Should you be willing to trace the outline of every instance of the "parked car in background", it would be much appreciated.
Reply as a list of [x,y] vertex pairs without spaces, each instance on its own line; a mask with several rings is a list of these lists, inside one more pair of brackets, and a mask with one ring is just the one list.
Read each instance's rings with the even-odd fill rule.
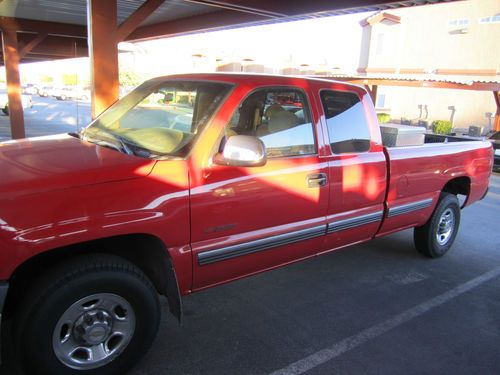
[[38,88],[33,84],[27,84],[24,88],[23,86],[23,90],[22,90],[24,94],[33,95],[39,94],[38,93]]
[[492,142],[494,150],[494,162],[493,169],[496,170],[500,170],[500,131],[496,131],[495,133],[488,138]]
[[88,100],[90,97],[90,91],[88,88],[74,87],[64,87],[62,88],[54,91],[53,95],[56,99],[61,100],[75,99],[80,100]]
[[38,89],[38,95],[41,97],[48,97],[51,90],[53,90],[53,87],[51,86],[43,86]]
[[[8,97],[7,93],[4,93],[0,94],[0,108],[4,114],[9,114],[8,101]],[[31,95],[22,94],[21,97],[23,109],[32,108],[32,99]]]

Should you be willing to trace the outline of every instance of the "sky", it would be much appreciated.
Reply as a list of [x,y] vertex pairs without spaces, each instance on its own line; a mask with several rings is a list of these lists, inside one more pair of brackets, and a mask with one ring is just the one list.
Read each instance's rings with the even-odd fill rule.
[[[228,62],[241,60],[247,58],[252,59],[257,63],[272,67],[282,67],[287,64],[294,66],[305,64],[315,66],[324,64],[330,67],[338,67],[344,70],[354,72],[358,66],[362,28],[358,22],[372,13],[358,13],[360,14],[313,19],[309,20],[206,33],[161,40],[155,40],[137,44],[148,51],[151,65],[149,70],[175,69],[185,69],[190,68],[188,63],[192,63],[192,53],[199,54],[206,56],[206,60],[214,62],[221,58]],[[165,61],[164,66],[157,61]]]
[[[123,49],[135,49],[135,51],[120,54],[121,69],[134,70],[146,79],[161,75],[215,69],[217,59],[221,59],[225,62],[237,62],[243,59],[251,59],[258,63],[274,69],[274,74],[286,65],[298,67],[302,64],[308,64],[312,67],[326,66],[330,68],[337,67],[346,72],[355,72],[358,66],[362,27],[358,22],[372,13],[360,13],[351,15],[318,18],[307,20],[203,33],[136,43],[132,46],[128,45]],[[89,76],[89,67],[88,58],[24,64],[20,67],[23,81],[35,83],[40,75],[52,75],[56,72],[65,73],[78,73],[82,80]],[[202,58],[193,58],[193,54],[201,54]]]

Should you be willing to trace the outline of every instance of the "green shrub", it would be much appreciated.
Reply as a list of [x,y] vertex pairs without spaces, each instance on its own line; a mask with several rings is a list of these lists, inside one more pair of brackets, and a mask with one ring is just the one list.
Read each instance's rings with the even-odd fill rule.
[[377,114],[378,122],[381,123],[388,123],[390,120],[390,115],[386,113],[379,113]]
[[452,129],[452,125],[450,121],[448,120],[436,120],[432,122],[432,128],[434,133],[437,134],[444,134],[442,135],[450,134]]

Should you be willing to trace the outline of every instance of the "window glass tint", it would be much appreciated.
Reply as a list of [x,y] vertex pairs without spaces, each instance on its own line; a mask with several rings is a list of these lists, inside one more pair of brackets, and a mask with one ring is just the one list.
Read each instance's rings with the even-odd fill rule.
[[261,90],[254,93],[244,100],[233,116],[226,128],[226,137],[237,135],[251,135],[260,138],[266,147],[268,158],[312,154],[316,152],[314,133],[311,121],[309,108],[304,96],[300,91],[286,89]]
[[356,94],[343,92],[329,91],[321,91],[321,98],[326,119],[329,138],[332,150],[336,154],[368,151],[370,146],[370,135],[368,126],[366,121],[364,109],[360,100]]

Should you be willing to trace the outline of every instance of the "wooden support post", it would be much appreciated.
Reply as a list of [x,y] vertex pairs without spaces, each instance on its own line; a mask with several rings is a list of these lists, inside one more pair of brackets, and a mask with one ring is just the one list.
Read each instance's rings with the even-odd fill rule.
[[374,105],[374,107],[376,107],[377,93],[378,89],[378,85],[372,85],[371,87],[371,91],[370,93],[372,101]]
[[376,85],[371,85],[371,87],[367,84],[363,85],[369,94],[375,107],[376,103],[377,92],[378,86]]
[[494,122],[493,130],[498,131],[500,131],[500,92],[498,91],[493,91],[493,93],[496,105],[496,110]]
[[18,52],[17,31],[12,28],[2,27],[2,35],[3,53],[6,71],[6,75],[8,99],[8,107],[10,119],[11,131],[12,139],[18,139],[26,137],[25,136],[24,118],[21,95],[21,86],[19,68],[20,57]]
[[117,36],[117,0],[88,0],[88,34],[89,52],[91,68],[91,110],[92,118],[95,118],[117,100],[119,96],[119,76],[118,59]]

